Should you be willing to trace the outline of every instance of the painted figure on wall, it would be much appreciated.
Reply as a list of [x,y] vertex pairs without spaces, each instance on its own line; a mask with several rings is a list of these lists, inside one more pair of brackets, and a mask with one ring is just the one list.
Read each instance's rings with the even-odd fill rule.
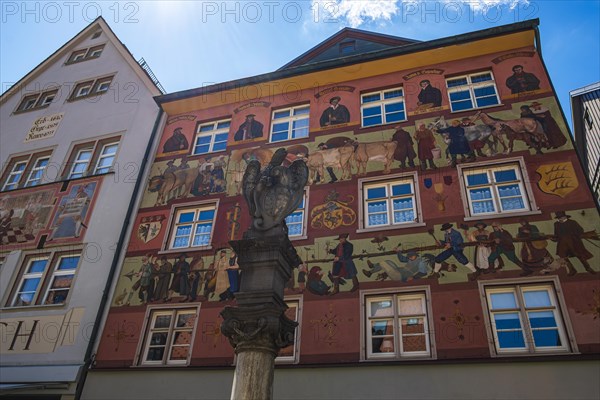
[[417,142],[417,149],[418,157],[420,161],[420,166],[421,170],[427,169],[427,162],[430,169],[438,169],[434,162],[434,156],[433,152],[437,145],[432,131],[425,126],[425,124],[420,124],[418,128],[415,133],[415,138]]
[[48,241],[61,238],[77,238],[81,235],[83,228],[87,228],[84,222],[97,184],[95,181],[90,183],[77,185],[73,186],[70,193],[62,198],[51,227],[52,231],[48,237]]
[[319,266],[312,266],[308,274],[307,285],[308,291],[316,295],[323,296],[329,294],[330,287],[322,280],[324,273]]
[[418,97],[418,105],[423,108],[440,107],[442,102],[442,97],[441,92],[439,89],[432,86],[429,80],[422,80],[419,84],[421,88]]
[[137,275],[139,277],[139,281],[134,287],[139,283],[139,287],[138,296],[143,305],[154,300],[155,283],[154,279],[155,273],[155,264],[152,255],[148,254],[142,258],[142,265]]
[[335,255],[333,264],[332,273],[334,288],[331,294],[333,295],[339,292],[340,279],[344,278],[348,279],[352,279],[353,285],[351,289],[352,292],[358,290],[359,286],[356,267],[353,260],[352,260],[353,246],[348,240],[348,233],[338,235],[339,244],[333,249],[329,250],[329,253]]
[[523,263],[530,268],[537,267],[541,267],[545,265],[547,258],[551,256],[547,249],[548,241],[542,238],[543,234],[539,230],[537,226],[529,223],[527,219],[523,218],[518,221],[520,225],[518,229],[517,238],[523,240],[520,256]]
[[190,271],[188,277],[190,288],[190,290],[185,300],[182,301],[188,301],[192,302],[197,300],[198,292],[202,279],[202,273],[204,270],[204,261],[202,257],[198,255],[194,255],[193,259],[190,262]]
[[53,198],[54,190],[46,190],[33,193],[17,194],[18,195],[7,194],[0,199],[0,245],[8,245],[33,241],[41,229],[45,227],[54,208],[52,204]]
[[582,239],[584,231],[580,224],[570,218],[572,217],[563,211],[557,211],[555,215],[557,220],[554,224],[554,234],[557,245],[556,255],[561,258],[566,259],[570,265],[568,258],[575,257],[579,260],[584,267],[586,271],[592,274],[596,274],[596,270],[592,269],[588,261],[594,256],[586,249]]
[[168,296],[166,300],[167,302],[172,300],[174,294],[176,293],[187,298],[190,290],[189,280],[190,264],[185,261],[187,257],[187,253],[181,253],[178,257],[172,268],[172,279],[171,284],[169,288],[169,292]]
[[166,153],[178,151],[188,150],[189,146],[187,139],[182,132],[182,127],[178,127],[174,129],[171,137],[164,143],[163,148],[163,153]]
[[255,119],[255,114],[249,114],[245,116],[245,120],[240,126],[234,135],[234,141],[239,141],[252,139],[262,137],[263,135],[263,124],[256,120]]
[[422,278],[427,276],[431,273],[435,257],[431,254],[426,254],[420,255],[415,251],[408,251],[405,256],[400,248],[394,248],[397,254],[398,260],[404,265],[397,265],[393,260],[386,260],[375,264],[367,259],[368,270],[363,269],[362,271],[368,278],[377,272],[376,280],[384,281],[388,278],[393,281],[398,281],[405,282]]
[[397,126],[393,135],[392,138],[397,144],[394,154],[394,158],[400,162],[402,169],[406,168],[406,162],[410,168],[415,168],[414,159],[416,156],[413,146],[414,144],[409,132],[403,129],[399,126]]
[[517,258],[515,250],[514,241],[512,236],[508,231],[504,229],[501,223],[497,222],[492,222],[493,231],[489,237],[494,243],[494,248],[488,259],[488,264],[493,265],[500,256],[504,255],[523,270],[520,276],[527,276],[532,274],[534,272],[530,268]]
[[442,262],[453,256],[457,261],[469,269],[474,275],[477,271],[475,267],[464,254],[462,245],[464,241],[461,234],[453,228],[453,224],[448,223],[444,223],[440,230],[444,232],[444,239],[441,241],[434,237],[437,245],[445,247],[443,251],[435,257],[435,263],[433,276],[440,277],[439,273],[442,268]]
[[513,75],[507,78],[506,82],[506,86],[510,89],[512,94],[515,94],[527,91],[535,90],[539,89],[540,80],[532,73],[525,72],[522,65],[516,65],[512,67]]
[[448,137],[449,141],[448,148],[451,158],[451,167],[455,167],[457,163],[457,159],[458,155],[463,155],[467,156],[466,162],[470,162],[475,161],[475,155],[465,135],[465,130],[461,125],[461,121],[457,120],[453,120],[451,126],[446,128],[438,128],[436,132],[444,134]]
[[542,104],[534,100],[530,105],[531,110],[537,121],[540,122],[547,137],[548,141],[548,148],[553,148],[555,149],[561,147],[567,143],[567,139],[560,128],[556,121],[552,116],[550,110]]
[[228,291],[230,284],[228,275],[229,263],[227,257],[227,251],[223,249],[219,251],[219,255],[215,264],[216,284],[214,292],[219,296],[219,300],[222,301],[226,300],[229,296],[228,295]]
[[[329,183],[334,183],[338,181],[338,179],[334,172],[333,167],[330,165],[326,165],[325,167],[329,175],[330,179]],[[324,143],[322,142],[318,144],[318,150],[324,150],[328,149],[328,146]],[[319,172],[317,171],[316,177],[315,179],[315,183],[319,183],[322,178],[324,181],[324,177],[321,177]]]
[[160,259],[160,263],[156,274],[155,281],[154,299],[166,301],[168,299],[169,291],[169,287],[173,265],[168,261],[167,256],[163,255]]
[[489,236],[490,232],[486,230],[487,224],[482,221],[478,221],[473,225],[476,229],[470,232],[465,229],[464,233],[468,240],[477,242],[475,249],[474,263],[475,267],[481,270],[485,273],[493,272],[500,267],[500,263],[501,259],[496,260],[493,264],[489,263],[488,259],[492,252],[492,250]]
[[334,96],[329,100],[330,106],[324,110],[321,116],[320,121],[320,126],[323,127],[339,124],[347,123],[350,119],[350,114],[348,109],[344,105],[340,104],[341,98],[338,96]]

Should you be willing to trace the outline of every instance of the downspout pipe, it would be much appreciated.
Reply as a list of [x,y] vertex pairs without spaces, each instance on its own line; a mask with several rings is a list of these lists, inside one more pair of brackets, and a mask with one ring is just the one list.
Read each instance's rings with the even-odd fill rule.
[[116,273],[124,243],[131,219],[131,217],[134,212],[139,190],[142,184],[142,178],[148,162],[164,111],[159,106],[159,112],[156,118],[154,125],[140,168],[140,174],[136,181],[119,238],[100,303],[88,344],[84,359],[84,364],[78,380],[75,395],[75,400],[79,400],[81,397],[90,366],[92,362],[92,354],[94,346],[100,330],[100,324],[103,318],[103,315],[109,300],[108,298],[113,280]]

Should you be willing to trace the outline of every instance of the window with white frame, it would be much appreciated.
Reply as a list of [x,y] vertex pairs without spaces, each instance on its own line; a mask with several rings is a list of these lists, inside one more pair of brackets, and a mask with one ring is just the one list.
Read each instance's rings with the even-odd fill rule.
[[463,183],[466,193],[466,197],[468,202],[469,212],[471,216],[480,216],[530,211],[529,198],[521,167],[519,163],[509,163],[488,167],[461,168]]
[[88,169],[90,161],[92,157],[93,152],[93,148],[84,148],[78,150],[73,160],[71,168],[68,177],[69,179],[73,179],[83,177]]
[[205,205],[176,209],[173,220],[168,248],[173,249],[180,249],[194,247],[210,246],[214,225],[214,221],[216,213],[216,206],[213,202]]
[[375,92],[366,93],[361,95],[361,113],[362,127],[382,125],[398,122],[406,120],[406,116],[403,92],[403,88],[394,88]]
[[447,89],[452,112],[488,107],[500,104],[495,82],[493,75],[491,71],[486,71],[446,79]]
[[73,101],[89,97],[106,93],[110,88],[114,76],[107,76],[109,77],[104,77],[79,83],[75,85],[75,87],[70,97],[69,96],[69,101]]
[[41,183],[41,181],[49,164],[49,160],[52,153],[51,149],[37,153],[12,157],[8,163],[0,180],[0,190],[4,191],[13,190],[18,188],[35,186]]
[[555,288],[552,283],[532,283],[500,286],[488,285],[484,286],[487,303],[487,309],[496,352],[499,355],[505,354],[567,352],[571,351],[562,313],[558,302]]
[[293,212],[285,219],[288,230],[288,236],[291,238],[304,236],[306,234],[305,227],[306,205],[307,195],[306,190],[303,195],[302,200],[297,209]]
[[[294,343],[281,349],[278,354],[275,360],[276,363],[294,363],[298,361],[299,357],[298,357],[300,341],[299,338],[300,325],[298,325],[294,333]],[[301,311],[300,307],[300,298],[296,299],[286,299],[285,302],[288,307],[284,313],[287,318],[300,324]]]
[[193,154],[196,155],[222,151],[226,150],[227,142],[231,123],[230,119],[202,123],[197,126],[195,139],[194,140]]
[[432,352],[429,328],[430,324],[430,316],[428,316],[427,297],[424,291],[417,292],[403,292],[384,294],[371,294],[365,293],[364,301],[365,309],[365,321],[366,359],[398,359],[418,357],[432,357]]
[[364,228],[369,228],[391,226],[399,226],[419,222],[418,201],[414,178],[411,176],[388,180],[364,181],[361,188],[362,192],[363,208]]
[[115,157],[118,149],[119,143],[118,142],[114,143],[108,143],[103,145],[100,151],[94,172],[94,174],[101,174],[109,172],[114,162]]
[[271,134],[270,142],[276,142],[308,137],[309,133],[309,117],[310,105],[302,105],[284,109],[274,110],[272,115]]
[[72,287],[73,282],[80,258],[79,254],[53,253],[44,255],[27,257],[24,264],[6,307],[17,307],[47,304],[64,304]]
[[59,88],[48,90],[41,92],[33,94],[27,95],[22,99],[14,113],[19,113],[44,108],[49,106],[53,102],[57,95]]
[[190,362],[191,350],[198,312],[197,308],[179,308],[177,309],[152,309],[150,312],[141,355],[139,365],[184,365]]
[[91,59],[100,57],[105,46],[104,44],[102,45],[94,46],[94,47],[76,50],[72,53],[66,63],[67,65],[79,62],[86,61]]
[[39,185],[44,175],[44,173],[48,165],[50,158],[49,156],[43,156],[45,157],[40,157],[36,159],[30,171],[29,175],[25,184],[25,187],[29,187]]

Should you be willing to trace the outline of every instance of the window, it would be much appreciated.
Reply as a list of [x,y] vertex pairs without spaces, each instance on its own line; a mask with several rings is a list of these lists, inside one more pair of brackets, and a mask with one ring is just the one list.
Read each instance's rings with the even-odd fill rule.
[[[113,137],[93,142],[89,142],[77,145],[73,149],[69,158],[62,176],[67,179],[74,179],[97,174],[102,174],[110,172],[115,160],[119,145],[120,137]],[[93,165],[93,170],[89,167]]]
[[25,187],[29,187],[34,186],[40,184],[47,166],[49,162],[50,156],[46,157],[40,157],[35,160],[35,163],[32,168],[25,184]]
[[28,95],[23,98],[14,113],[17,113],[29,111],[48,107],[52,103],[56,97],[58,93],[58,89],[52,89],[46,91]]
[[271,142],[275,142],[301,138],[308,137],[309,133],[309,111],[310,107],[306,105],[299,106],[273,111],[271,133]]
[[72,287],[72,285],[80,258],[79,254],[54,253],[40,256],[32,256],[25,259],[24,265],[12,294],[8,302],[7,307],[17,307],[48,304],[64,304]]
[[529,284],[522,284],[498,286],[490,285],[484,286],[490,325],[496,352],[499,355],[505,354],[526,353],[570,352],[570,347],[554,285],[546,282],[538,283],[533,282]]
[[11,190],[17,188],[23,174],[27,165],[27,161],[21,161],[15,163],[12,168],[8,176],[2,189],[3,191],[7,190]]
[[407,120],[404,105],[403,88],[396,88],[387,90],[362,94],[361,97],[361,114],[362,126],[366,127],[379,125],[383,125]]
[[106,144],[102,146],[94,172],[94,174],[101,174],[109,172],[113,164],[115,158],[119,143],[112,143]]
[[[299,324],[294,333],[294,343],[280,350],[278,355],[275,360],[276,363],[297,363],[299,359],[299,350],[300,340],[299,336],[300,328]],[[300,324],[301,310],[301,296],[293,299],[285,299],[285,302],[288,307],[284,314],[287,318]]]
[[0,187],[2,191],[13,190],[18,188],[35,186],[41,183],[46,171],[52,151],[46,151],[30,155],[18,156],[13,158],[7,163],[7,167],[2,177]]
[[473,109],[487,107],[500,104],[493,76],[491,72],[482,72],[471,74],[458,77],[454,77],[446,79],[451,108],[453,112]]
[[105,46],[104,43],[103,45],[95,46],[90,48],[80,49],[73,52],[65,64],[71,64],[79,62],[86,61],[91,59],[100,57]]
[[197,308],[181,308],[179,309],[158,309],[150,310],[149,322],[147,328],[144,340],[143,351],[140,364],[145,365],[167,365],[188,364],[191,354],[191,349],[198,311]]
[[531,210],[529,203],[528,193],[521,167],[519,163],[510,163],[491,167],[461,168],[464,189],[468,203],[468,214],[473,217],[509,213],[527,212]]
[[93,34],[91,38],[92,40],[97,38],[103,33],[101,32],[103,31],[99,30],[97,31]]
[[355,52],[355,41],[347,41],[349,42],[344,42],[339,44],[339,52],[341,56],[349,55]]
[[420,206],[418,203],[418,188],[415,184],[416,178],[412,173],[410,176],[398,176],[394,179],[385,180],[375,179],[366,179],[360,180],[362,201],[363,207],[361,211],[362,228],[367,229],[381,227],[400,227],[404,225],[409,225],[421,222]]
[[364,337],[366,341],[365,352],[365,359],[399,359],[421,357],[429,358],[433,357],[429,328],[430,324],[428,312],[427,296],[425,290],[416,292],[407,292],[375,294],[365,294],[364,300],[365,312],[365,333]]
[[227,141],[230,128],[231,120],[228,119],[201,124],[198,125],[196,131],[196,136],[194,142],[193,154],[195,155],[223,151],[226,149]]
[[184,208],[176,210],[173,222],[169,244],[169,249],[178,249],[192,247],[210,246],[211,241],[216,211],[216,204],[207,204],[207,205],[191,208]]
[[291,238],[296,238],[305,236],[306,232],[305,230],[306,222],[305,224],[306,207],[307,193],[305,191],[301,202],[296,210],[287,217],[286,217],[285,221],[288,228],[288,236]]
[[68,101],[72,101],[87,97],[105,93],[109,90],[114,76],[105,77],[76,84],[74,89]]

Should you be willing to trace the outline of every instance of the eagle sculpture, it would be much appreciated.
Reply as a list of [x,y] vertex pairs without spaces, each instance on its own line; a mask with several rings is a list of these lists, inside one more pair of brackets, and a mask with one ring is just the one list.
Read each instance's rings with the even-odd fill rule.
[[288,154],[285,148],[280,148],[274,153],[270,162],[261,172],[261,163],[256,160],[250,161],[246,169],[242,182],[243,194],[249,207],[249,211],[252,218],[252,224],[249,230],[243,236],[247,238],[256,238],[283,234],[287,235],[287,227],[285,223],[285,218],[297,209],[303,198],[303,190],[308,178],[308,168],[303,160],[295,160],[287,167],[282,165]]

